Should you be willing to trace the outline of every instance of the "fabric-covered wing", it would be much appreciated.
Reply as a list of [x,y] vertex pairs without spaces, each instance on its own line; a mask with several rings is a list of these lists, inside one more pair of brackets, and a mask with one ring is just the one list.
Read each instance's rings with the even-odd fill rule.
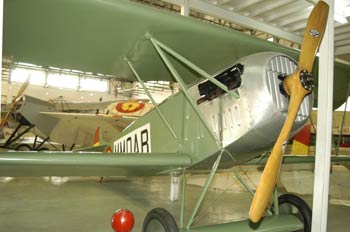
[[[283,164],[303,163],[315,163],[315,157],[313,156],[293,155],[285,155],[283,158]],[[350,164],[350,157],[348,156],[331,156],[331,162],[335,163]],[[267,158],[266,156],[264,157],[256,158],[247,162],[246,162],[241,165],[259,165],[266,164],[268,156]]]
[[72,153],[70,152],[20,152],[0,152],[0,176],[133,176],[156,175],[165,174],[191,164],[191,160],[189,155],[168,153],[166,154],[147,154],[143,153],[127,154],[79,152]]
[[[124,59],[126,57],[130,60],[143,80],[172,80],[168,71],[164,66],[145,34],[149,33],[162,42],[187,58],[211,74],[215,73],[231,65],[239,58],[253,53],[269,51],[276,51],[284,53],[294,58],[298,58],[298,51],[290,49],[235,31],[227,29],[189,18],[184,17],[126,0],[74,0],[32,0],[22,1],[4,0],[4,11],[3,50],[4,56],[11,56],[17,61],[27,62],[42,65],[106,74],[112,74],[132,81],[133,76]],[[350,77],[350,65],[335,63],[335,90],[334,103],[335,107],[344,102],[346,98],[347,83]],[[197,80],[197,75],[181,65],[176,60],[172,60],[181,76],[186,77],[186,82],[191,83]],[[318,67],[314,67],[315,73]]]
[[115,100],[111,101],[107,101],[95,102],[59,102],[59,101],[54,103],[56,109],[60,111],[71,111],[75,112],[86,111],[92,111],[96,110],[105,109],[111,104],[115,103],[117,101]]
[[69,145],[75,144],[84,147],[88,146],[92,146],[94,134],[97,127],[100,127],[101,134],[104,140],[108,142],[115,138],[122,130],[137,119],[137,117],[114,117],[110,115],[80,114],[82,113],[68,113],[46,112],[42,112],[41,115],[43,115],[58,119],[56,125],[51,132],[49,136],[52,141],[64,144]]
[[112,100],[108,101],[88,102],[59,102],[59,101],[54,103],[56,109],[60,111],[83,112],[99,110],[102,110],[113,104],[117,104],[120,103],[133,101],[142,102],[147,102],[150,100],[146,99],[136,99],[132,100]]

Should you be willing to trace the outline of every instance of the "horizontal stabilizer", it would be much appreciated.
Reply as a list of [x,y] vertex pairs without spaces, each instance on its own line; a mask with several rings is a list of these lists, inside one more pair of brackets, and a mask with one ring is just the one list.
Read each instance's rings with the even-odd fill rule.
[[125,176],[129,175],[133,176],[156,175],[169,172],[191,164],[191,160],[188,155],[172,153],[158,153],[152,154],[138,153],[128,154],[85,152],[0,152],[0,176]]

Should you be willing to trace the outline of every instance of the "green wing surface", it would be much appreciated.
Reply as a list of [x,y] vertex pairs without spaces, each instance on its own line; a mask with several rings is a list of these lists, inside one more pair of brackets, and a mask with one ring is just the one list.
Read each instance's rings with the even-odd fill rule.
[[[41,65],[113,75],[130,80],[134,78],[124,58],[129,59],[143,80],[172,80],[171,76],[156,53],[150,42],[144,35],[148,33],[209,73],[213,74],[233,64],[237,59],[257,52],[274,51],[284,53],[294,58],[298,57],[299,52],[235,31],[190,18],[181,16],[126,0],[49,0],[28,0],[24,1],[16,0],[4,0],[3,40],[3,55],[13,57],[15,61],[26,62]],[[335,63],[334,108],[344,102],[346,98],[347,84],[350,78],[350,65]],[[180,74],[188,84],[198,80],[198,76],[176,61],[171,58]],[[317,77],[317,66],[314,72]]]
[[0,176],[134,176],[157,175],[168,173],[172,171],[178,171],[184,166],[188,166],[192,163],[189,155],[171,153],[157,154],[146,154],[142,153],[126,154],[100,153],[86,152],[17,152],[0,152]]
[[[283,158],[283,164],[303,163],[315,163],[315,156],[292,155],[291,155],[285,155]],[[343,163],[350,164],[350,156],[331,156],[331,162],[336,163]],[[268,156],[267,158],[266,156],[264,157],[256,158],[247,162],[243,163],[243,165],[257,165],[266,164]]]

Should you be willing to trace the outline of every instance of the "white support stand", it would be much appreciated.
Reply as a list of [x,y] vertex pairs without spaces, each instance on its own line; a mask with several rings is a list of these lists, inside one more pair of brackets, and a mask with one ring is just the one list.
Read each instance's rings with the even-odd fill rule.
[[320,47],[319,71],[318,92],[318,104],[316,150],[315,168],[314,185],[313,205],[312,226],[312,232],[327,232],[327,226],[328,202],[331,153],[332,123],[333,90],[334,57],[334,0],[325,0],[329,6],[329,13],[326,30],[324,36],[323,41]]
[[190,12],[189,5],[189,0],[181,0],[181,15],[185,16],[189,16],[189,10]]
[[[3,38],[3,7],[4,1],[0,1],[0,38]],[[2,57],[2,39],[0,39],[0,57],[1,61],[3,60]],[[0,102],[2,102],[1,95],[2,97],[2,91],[1,86],[3,85],[0,85]],[[0,75],[2,81],[2,71],[0,74]],[[0,112],[1,110],[1,103],[0,105]],[[2,64],[1,66],[1,71],[2,69]]]
[[179,175],[178,173],[173,173],[171,174],[171,178],[170,195],[170,201],[172,201],[173,202],[178,200],[179,196],[179,184],[180,180]]

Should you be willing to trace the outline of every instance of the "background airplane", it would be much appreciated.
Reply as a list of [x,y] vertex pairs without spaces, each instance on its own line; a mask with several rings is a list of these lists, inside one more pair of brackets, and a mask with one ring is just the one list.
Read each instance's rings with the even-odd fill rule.
[[[153,9],[127,1],[44,1],[39,0],[31,2],[5,1],[4,22],[4,53],[25,62],[84,70],[117,75],[126,79],[142,81],[153,80],[175,80],[181,85],[182,90],[133,123],[117,137],[113,143],[102,145],[73,154],[50,153],[46,154],[4,153],[0,155],[1,175],[146,175],[174,173],[184,173],[188,169],[212,167],[207,181],[208,185],[217,168],[226,168],[249,160],[267,150],[272,146],[285,119],[289,100],[280,91],[280,76],[285,93],[292,98],[308,94],[311,90],[309,73],[323,32],[327,9],[325,3],[318,4],[310,25],[319,32],[319,36],[304,34],[307,42],[298,63],[294,60],[299,55],[297,51],[289,49],[235,32]],[[309,212],[300,220],[290,214],[264,218],[261,223],[253,224],[248,220],[237,223],[220,224],[213,227],[191,228],[192,222],[207,190],[207,184],[186,226],[181,211],[179,227],[191,231],[207,231],[211,229],[226,231],[237,229],[241,231],[258,230],[297,230],[309,227]],[[292,134],[300,128],[307,118],[312,107],[312,95],[308,95],[301,104],[302,96],[297,101],[291,100],[287,122],[278,142],[278,151],[291,130],[291,125],[296,121]],[[271,166],[271,179],[262,183],[262,200],[252,206],[254,210],[250,217],[254,222],[259,221],[266,208],[275,184],[279,166],[277,162]],[[163,211],[151,210],[146,219],[144,231],[151,231],[152,222],[161,231],[177,231],[171,216]],[[335,78],[337,95],[334,106],[341,104],[347,96],[343,93],[346,88],[338,85],[348,81],[350,66],[343,64],[335,63]],[[300,94],[291,90],[295,86],[300,86],[299,74],[303,77],[305,91]],[[270,155],[281,161],[281,150]],[[103,42],[96,44],[101,35],[105,35]],[[118,154],[112,155],[106,152],[111,149]],[[165,225],[160,224],[163,219],[171,222]],[[102,151],[98,155],[86,151]],[[41,19],[49,15],[49,20]],[[304,209],[309,206],[302,204]]]
[[[36,150],[41,149],[43,144],[39,143],[32,146],[28,144],[18,143],[18,139],[30,130],[33,133],[45,142],[52,142],[64,145],[62,149],[77,146],[81,148],[93,145],[93,140],[96,128],[100,128],[101,135],[105,141],[110,141],[127,126],[141,116],[151,110],[154,107],[144,99],[105,101],[81,103],[75,102],[66,102],[61,99],[54,101],[46,101],[27,95],[23,95],[21,90],[9,108],[8,112],[1,122],[5,123],[11,115],[15,122],[16,128],[10,129],[4,126],[2,128],[4,132],[8,134],[5,138],[6,140],[3,146],[6,148],[14,148],[17,150]],[[26,82],[23,87],[26,88]]]

